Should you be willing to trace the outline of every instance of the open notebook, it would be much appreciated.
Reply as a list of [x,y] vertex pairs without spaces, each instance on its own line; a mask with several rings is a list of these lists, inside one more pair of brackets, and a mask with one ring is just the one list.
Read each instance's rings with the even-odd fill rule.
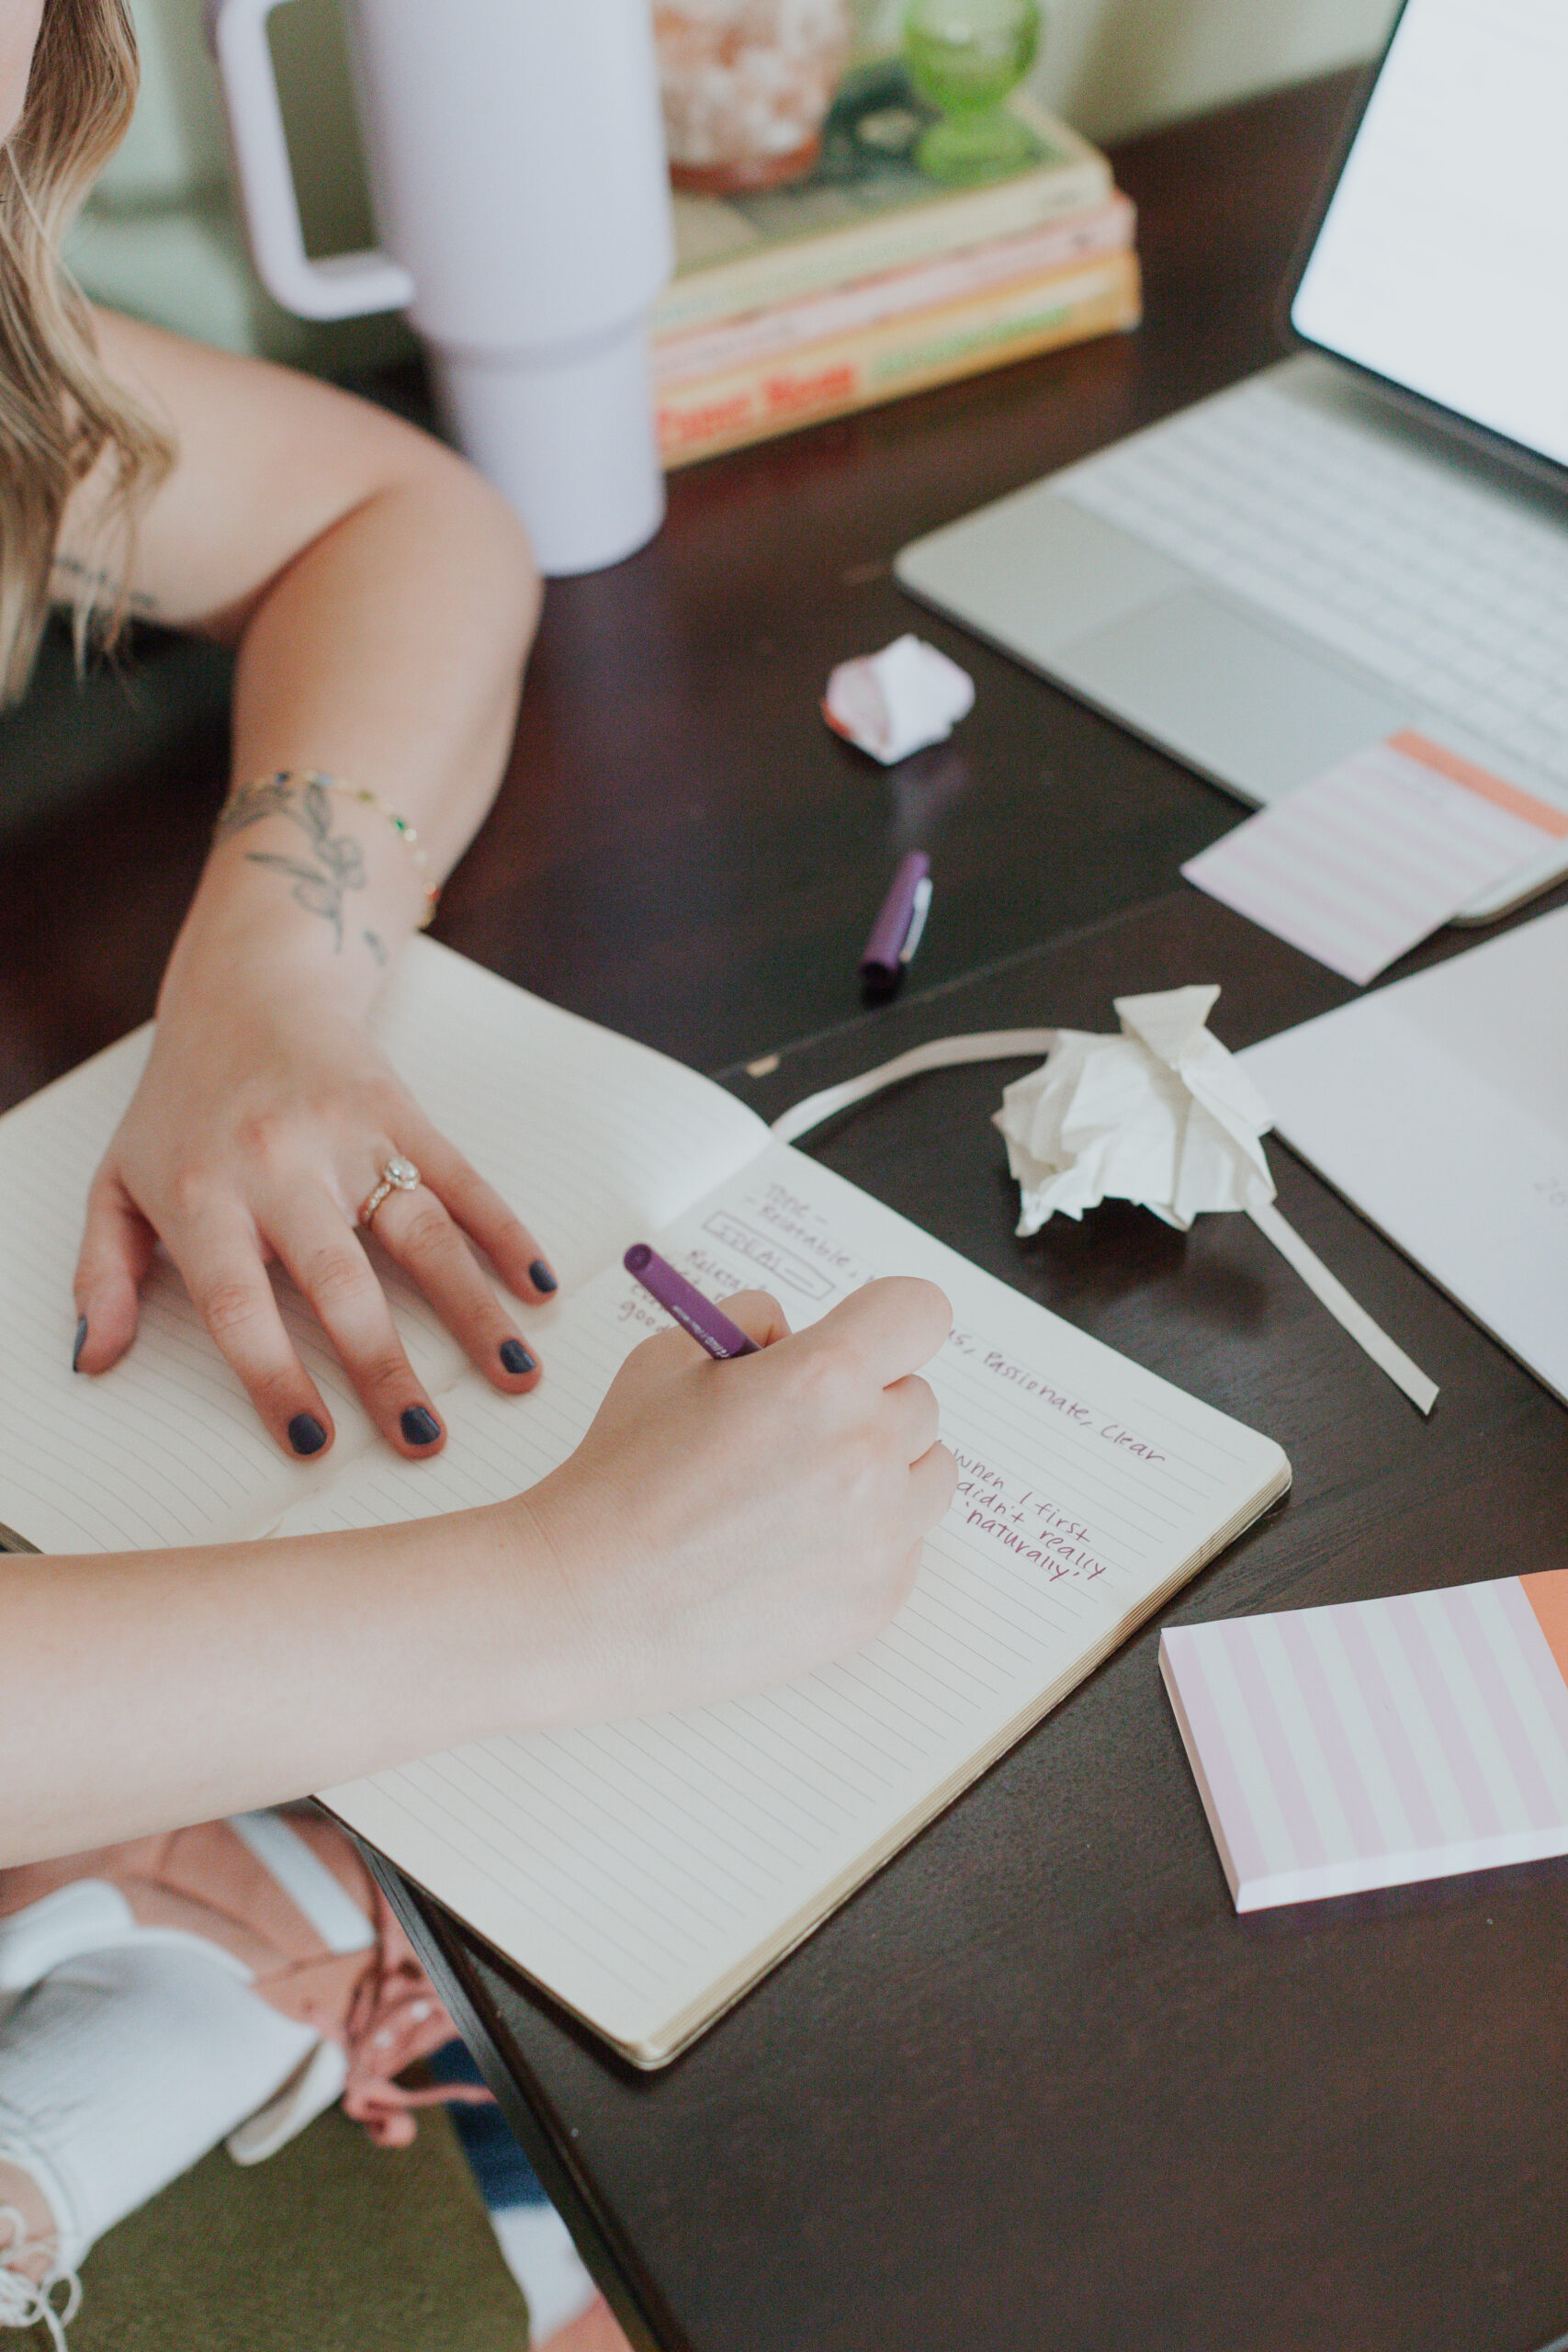
[[558,1300],[525,1317],[547,1371],[533,1396],[503,1399],[468,1370],[425,1308],[391,1278],[400,1321],[452,1432],[438,1461],[409,1465],[382,1447],[302,1318],[293,1324],[339,1422],[330,1463],[299,1469],[277,1456],[166,1272],[156,1277],[136,1350],[111,1376],[89,1385],[70,1375],[70,1277],[87,1178],[146,1051],[133,1035],[0,1121],[0,1520],[41,1550],[110,1548],[363,1525],[495,1500],[546,1473],[575,1445],[624,1352],[663,1319],[618,1263],[630,1240],[649,1238],[713,1295],[760,1283],[775,1292],[798,1327],[878,1272],[927,1274],[952,1298],[956,1328],[931,1373],[963,1475],[956,1505],[930,1542],[915,1593],[886,1634],[851,1660],[757,1698],[564,1735],[498,1739],[324,1792],[334,1811],[637,2064],[662,2064],[837,1905],[1289,1485],[1280,1448],[1086,1338],[786,1145],[711,1080],[524,994],[425,940],[407,955],[381,1016],[382,1041],[429,1113],[529,1216],[562,1277]]

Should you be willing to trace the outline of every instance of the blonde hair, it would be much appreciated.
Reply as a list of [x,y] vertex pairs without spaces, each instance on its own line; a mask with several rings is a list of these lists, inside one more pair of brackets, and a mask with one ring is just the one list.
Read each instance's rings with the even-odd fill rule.
[[0,706],[14,700],[26,687],[49,610],[51,573],[64,508],[73,490],[107,457],[107,490],[96,525],[109,592],[85,582],[74,599],[79,659],[90,635],[111,643],[123,621],[137,509],[174,460],[171,437],[103,369],[85,301],[60,263],[60,243],[85,194],[130,121],[139,81],[135,38],[124,0],[46,0],[21,117],[0,159]]

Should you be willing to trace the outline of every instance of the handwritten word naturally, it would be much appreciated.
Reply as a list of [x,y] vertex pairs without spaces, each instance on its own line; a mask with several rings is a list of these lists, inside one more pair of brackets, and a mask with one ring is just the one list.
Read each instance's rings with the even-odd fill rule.
[[1085,1583],[1094,1582],[1106,1572],[1107,1564],[1091,1546],[1089,1529],[1082,1520],[1031,1488],[1014,1496],[1002,1474],[978,1457],[955,1447],[954,1457],[960,1473],[956,1493],[964,1526],[999,1544],[1023,1563],[1043,1569],[1053,1583],[1070,1577]]

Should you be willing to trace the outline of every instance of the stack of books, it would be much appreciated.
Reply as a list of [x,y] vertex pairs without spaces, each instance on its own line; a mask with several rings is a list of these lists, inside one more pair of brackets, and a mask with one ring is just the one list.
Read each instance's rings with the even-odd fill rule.
[[912,153],[930,115],[896,62],[851,74],[829,119],[821,160],[809,178],[792,187],[728,199],[676,196],[677,273],[654,309],[653,361],[660,450],[670,468],[1052,348],[1136,324],[1141,313],[1133,205],[1115,188],[1106,157],[1020,91],[1010,103],[1032,131],[1038,157],[1006,178],[960,191],[943,187],[919,172]]

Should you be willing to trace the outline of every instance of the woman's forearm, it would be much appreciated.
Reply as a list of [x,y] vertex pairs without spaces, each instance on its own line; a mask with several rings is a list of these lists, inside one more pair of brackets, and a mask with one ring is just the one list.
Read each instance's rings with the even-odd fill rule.
[[538,612],[539,586],[521,525],[505,503],[473,472],[434,445],[420,442],[398,479],[348,514],[295,558],[267,590],[243,628],[235,686],[234,763],[237,778],[302,765],[341,773],[373,789],[418,824],[445,871],[474,831],[492,796],[511,743],[523,664]]
[[[504,764],[539,588],[520,525],[500,496],[449,452],[382,413],[320,385],[102,316],[105,356],[175,423],[180,461],[139,521],[132,589],[162,620],[203,630],[236,646],[233,790],[161,989],[147,1071],[95,1178],[76,1277],[75,1367],[89,1377],[109,1371],[135,1339],[140,1288],[160,1240],[282,1450],[312,1456],[333,1442],[333,1415],[287,1336],[266,1270],[280,1262],[311,1306],[378,1427],[400,1453],[426,1455],[444,1442],[439,1412],[412,1367],[355,1227],[391,1159],[412,1161],[424,1180],[381,1208],[375,1237],[424,1291],[482,1374],[502,1393],[519,1394],[538,1378],[538,1361],[463,1242],[475,1240],[514,1295],[533,1303],[553,1289],[547,1250],[420,1111],[372,1046],[364,1021],[393,959],[487,808]],[[67,536],[72,560],[91,554],[96,508],[87,484]]]
[[[232,780],[237,786],[280,771],[321,771],[369,791],[418,831],[434,880],[450,867],[482,818],[505,764],[525,658],[538,613],[539,584],[522,526],[506,502],[450,451],[379,409],[290,372],[215,352],[102,311],[94,319],[105,363],[169,429],[178,461],[137,520],[129,594],[137,610],[236,648]],[[253,851],[293,859],[309,842],[282,818],[217,851],[183,935],[174,978],[271,926],[287,966],[333,930],[332,917],[299,903],[283,869],[257,870]],[[344,912],[392,947],[422,912],[424,884],[406,850],[394,861],[379,854],[397,838],[372,809],[345,800],[333,810],[335,833],[363,845],[367,873]],[[71,501],[59,552],[72,582],[113,577],[102,524],[111,483],[91,476]],[[345,1005],[375,991],[376,961],[333,952],[320,968]],[[265,981],[265,965],[236,975],[246,988]]]
[[549,1562],[516,1508],[375,1531],[126,1555],[0,1562],[0,1655],[28,1663],[0,1715],[0,1864],[63,1853],[288,1798],[512,1724],[542,1720],[557,1617]]
[[908,1590],[919,1542],[952,1498],[954,1465],[937,1440],[936,1399],[913,1370],[940,1347],[952,1323],[946,1298],[920,1281],[868,1283],[805,1333],[789,1337],[774,1305],[752,1294],[728,1305],[760,1348],[734,1363],[714,1363],[675,1329],[640,1344],[622,1366],[581,1447],[525,1496],[486,1509],[360,1532],[122,1555],[0,1560],[0,1656],[13,1666],[0,1718],[0,1863],[61,1854],[298,1795],[502,1730],[541,1729],[694,1705],[789,1679],[873,1637]]
[[[520,526],[494,492],[441,451],[418,445],[403,475],[336,522],[273,580],[242,621],[235,686],[232,804],[170,964],[164,1004],[220,987],[225,996],[300,987],[328,990],[335,1005],[355,1017],[373,999],[386,967],[489,808],[510,745],[524,659],[537,611],[538,587]],[[314,772],[344,787],[312,797],[302,778]],[[245,787],[277,775],[288,778],[269,796]]]

